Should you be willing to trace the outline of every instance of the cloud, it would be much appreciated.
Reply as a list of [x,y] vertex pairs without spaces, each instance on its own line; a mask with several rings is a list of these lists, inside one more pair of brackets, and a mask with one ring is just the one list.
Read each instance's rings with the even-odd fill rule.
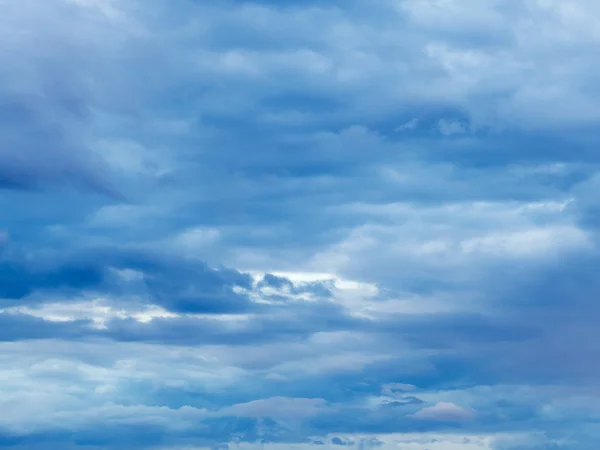
[[433,406],[423,408],[413,415],[414,418],[421,420],[429,420],[447,422],[460,422],[472,419],[474,416],[474,412],[470,410],[454,404],[452,403],[440,402]]
[[382,394],[387,395],[391,397],[396,397],[394,396],[402,395],[406,392],[410,392],[415,390],[415,386],[409,384],[397,383],[390,383],[382,386]]
[[338,445],[342,446],[353,445],[354,443],[353,441],[344,439],[341,438],[336,436],[332,438],[331,443],[334,445]]
[[[20,8],[8,7],[3,18],[3,43],[0,50],[3,67],[0,114],[3,118],[0,133],[3,143],[0,153],[0,189],[39,189],[51,186],[71,185],[82,189],[91,190],[118,200],[122,195],[102,158],[88,151],[82,132],[90,123],[90,111],[98,103],[89,81],[100,75],[93,70],[100,67],[102,56],[96,51],[98,40],[108,36],[107,27],[102,21],[88,21],[90,33],[75,46],[66,43],[78,38],[78,29],[65,23],[65,16],[72,15],[74,22],[85,20],[80,11],[61,1],[43,5],[27,0]],[[19,30],[34,27],[37,33],[20,36]],[[17,54],[28,55],[22,58],[14,59]]]
[[465,133],[466,131],[465,127],[460,122],[446,119],[440,119],[438,123],[438,128],[440,133],[445,136],[449,136],[461,134]]
[[280,397],[273,397],[275,398],[257,400],[242,404],[233,405],[223,409],[218,414],[228,416],[226,415],[257,418],[264,417],[268,417],[285,420],[301,420],[306,418],[323,412],[326,407],[326,402],[322,399],[291,399]]
[[185,0],[171,6],[156,0],[27,0],[7,5],[0,21],[0,176],[2,223],[0,246],[0,406],[11,413],[0,420],[0,445],[16,448],[340,448],[408,448],[416,450],[591,448],[597,441],[599,348],[596,268],[598,264],[598,120],[597,58],[599,9],[589,0],[530,2],[377,0],[325,6],[313,1],[200,2]]
[[[1,296],[7,299],[17,300],[27,297],[37,291],[86,291],[112,293],[130,292],[142,295],[150,295],[155,304],[164,305],[171,310],[198,313],[222,313],[243,312],[251,307],[251,299],[233,288],[250,289],[252,281],[251,277],[238,271],[224,268],[214,269],[200,262],[194,261],[186,262],[185,258],[175,259],[168,256],[136,251],[124,251],[108,248],[100,248],[93,251],[72,255],[52,255],[52,257],[33,261],[17,256],[0,261],[0,274],[4,279]],[[135,273],[139,276],[128,277],[127,273]]]
[[419,124],[419,119],[415,118],[414,118],[410,120],[409,121],[402,124],[395,129],[395,131],[400,132],[406,131],[408,130],[412,130],[416,129]]
[[74,339],[81,338],[85,333],[85,328],[90,324],[85,321],[79,321],[67,323],[56,323],[48,322],[42,319],[23,314],[14,314],[3,312],[0,315],[0,323],[3,325],[0,334],[0,341],[16,341],[28,339],[51,339],[56,338],[61,339]]

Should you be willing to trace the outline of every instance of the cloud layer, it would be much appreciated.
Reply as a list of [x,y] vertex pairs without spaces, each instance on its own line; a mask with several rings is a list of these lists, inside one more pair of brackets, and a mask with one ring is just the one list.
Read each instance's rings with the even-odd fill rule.
[[4,4],[0,22],[0,207],[0,407],[0,447],[20,449],[307,449],[318,448],[441,450],[589,450],[598,442],[600,346],[598,210],[600,92],[597,88],[600,9],[593,1],[375,0],[370,2],[250,1],[26,0]]

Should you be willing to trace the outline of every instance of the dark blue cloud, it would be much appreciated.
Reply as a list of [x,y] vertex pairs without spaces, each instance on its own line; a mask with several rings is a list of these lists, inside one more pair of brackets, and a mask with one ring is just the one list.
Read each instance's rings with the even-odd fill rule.
[[22,299],[36,290],[44,290],[64,288],[74,290],[93,288],[101,283],[104,277],[103,268],[91,266],[86,267],[79,261],[75,264],[56,267],[37,269],[22,261],[2,261],[0,268],[0,277],[1,283],[0,296],[12,300]]
[[[0,261],[0,275],[2,282],[0,296],[10,300],[20,300],[20,304],[33,301],[24,298],[37,291],[46,292],[58,291],[63,295],[72,295],[78,292],[93,291],[116,295],[126,292],[150,295],[153,302],[175,311],[208,314],[242,312],[252,309],[252,302],[246,295],[234,292],[233,286],[251,290],[252,284],[251,277],[235,270],[223,268],[213,269],[200,262],[187,262],[183,260],[175,260],[167,255],[154,255],[146,252],[100,249],[72,255],[64,255],[53,253],[35,258],[27,258],[23,255],[16,256],[10,255]],[[140,274],[141,278],[131,282],[121,279],[114,270],[132,270]]]
[[263,278],[259,283],[260,286],[267,286],[276,288],[280,289],[284,287],[293,288],[293,283],[289,280],[283,277],[279,277],[271,274],[266,274]]
[[354,444],[354,442],[350,440],[343,439],[339,437],[334,437],[331,439],[331,443],[335,445],[345,446]]
[[6,313],[4,312],[0,314],[0,341],[16,341],[32,339],[79,339],[85,336],[91,324],[89,321],[81,321],[65,323],[49,322],[43,319],[24,314],[12,313]]

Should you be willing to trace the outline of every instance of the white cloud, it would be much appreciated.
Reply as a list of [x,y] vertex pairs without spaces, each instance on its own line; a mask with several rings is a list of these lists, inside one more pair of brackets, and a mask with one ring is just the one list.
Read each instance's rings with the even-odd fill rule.
[[438,421],[461,422],[470,420],[475,417],[475,412],[470,409],[464,408],[455,404],[446,402],[440,402],[433,406],[423,408],[411,416],[416,419],[434,421]]
[[402,124],[395,129],[396,132],[400,132],[412,130],[416,129],[418,126],[420,121],[416,118],[414,118]]
[[451,204],[430,207],[408,204],[366,205],[349,205],[349,210],[365,213],[364,224],[353,229],[342,239],[328,248],[316,252],[312,260],[314,270],[333,269],[342,276],[359,278],[365,280],[376,280],[385,277],[387,283],[394,277],[402,285],[401,279],[407,281],[425,271],[441,279],[445,277],[456,280],[467,271],[472,274],[486,270],[494,264],[511,261],[519,261],[533,264],[574,252],[586,251],[591,248],[592,239],[589,232],[579,226],[571,212],[564,210],[564,204],[555,202],[539,203],[476,203]]
[[145,305],[131,298],[128,304],[117,304],[114,299],[91,298],[65,303],[58,301],[54,302],[48,301],[38,306],[18,306],[5,309],[7,313],[20,313],[40,318],[52,322],[65,322],[81,320],[89,320],[93,322],[94,326],[100,329],[104,329],[108,321],[115,319],[125,319],[130,318],[145,323],[157,318],[173,318],[178,316],[156,305]]

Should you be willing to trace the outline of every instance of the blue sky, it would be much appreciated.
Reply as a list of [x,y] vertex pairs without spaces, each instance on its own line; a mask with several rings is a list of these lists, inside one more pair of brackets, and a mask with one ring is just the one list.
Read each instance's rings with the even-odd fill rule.
[[600,112],[600,6],[592,0],[347,0],[343,1],[129,0],[24,0],[2,3],[0,26],[0,405],[0,447],[19,449],[199,449],[594,450],[600,438],[600,291],[599,268]]

